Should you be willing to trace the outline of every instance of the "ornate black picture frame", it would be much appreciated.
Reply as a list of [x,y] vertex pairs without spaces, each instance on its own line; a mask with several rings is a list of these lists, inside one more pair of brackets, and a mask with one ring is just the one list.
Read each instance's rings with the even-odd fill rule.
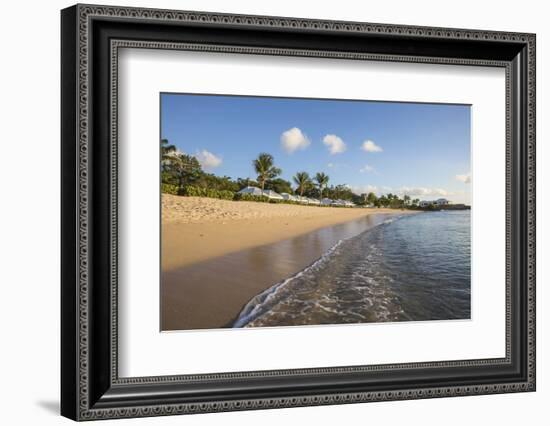
[[[76,5],[61,12],[62,84],[62,275],[61,292],[62,340],[61,413],[74,420],[86,420],[377,401],[528,391],[535,391],[535,35],[531,34],[236,15],[85,5]],[[507,147],[506,162],[506,302],[506,354],[505,358],[421,363],[354,366],[176,376],[119,378],[117,363],[117,92],[117,56],[119,47],[173,49],[313,57],[503,67],[506,71]]]

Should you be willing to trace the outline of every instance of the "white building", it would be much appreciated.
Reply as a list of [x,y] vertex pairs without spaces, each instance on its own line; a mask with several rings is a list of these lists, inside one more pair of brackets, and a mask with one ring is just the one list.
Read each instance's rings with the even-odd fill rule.
[[422,207],[427,207],[431,205],[437,206],[441,206],[448,205],[450,201],[444,198],[442,198],[432,201],[424,201],[426,200],[420,201],[419,206]]
[[285,193],[281,193],[282,198],[288,201],[292,201],[296,202],[299,201],[298,196],[293,195],[291,194]]
[[329,198],[323,198],[320,202],[320,204],[326,206],[330,206],[332,204],[333,200]]
[[247,194],[255,196],[262,196],[263,194],[261,189],[256,187],[248,186],[238,191],[238,193],[243,194]]
[[284,198],[283,196],[279,194],[272,190],[265,190],[263,194],[264,195],[271,199],[279,200],[283,200]]
[[256,187],[248,186],[238,191],[238,193],[243,194],[247,194],[260,197],[263,196],[267,197],[270,199],[283,200],[284,198],[283,196],[279,194],[272,190],[266,190],[262,191],[261,189]]

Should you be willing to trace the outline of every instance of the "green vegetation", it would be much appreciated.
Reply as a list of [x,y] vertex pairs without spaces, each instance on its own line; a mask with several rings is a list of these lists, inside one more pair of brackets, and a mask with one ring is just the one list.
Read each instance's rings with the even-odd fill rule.
[[261,202],[275,204],[301,204],[292,200],[271,199],[266,196],[257,196],[250,194],[235,193],[233,199],[233,200],[238,201],[248,201]]
[[179,193],[179,187],[176,185],[171,184],[167,183],[162,183],[161,186],[161,192],[164,193],[175,195],[178,195]]
[[178,195],[192,196],[201,197],[216,198],[221,199],[232,200],[235,194],[233,191],[225,190],[221,190],[209,188],[205,188],[189,185],[187,185],[181,188]]
[[370,192],[365,196],[367,197],[363,197],[366,201],[367,205],[376,205],[377,199],[377,198],[374,192]]
[[259,187],[263,190],[272,190],[279,194],[286,193],[319,199],[326,198],[337,200],[350,201],[359,206],[381,207],[399,209],[430,210],[440,210],[439,206],[419,207],[420,199],[411,199],[410,195],[405,195],[401,198],[394,194],[390,193],[377,197],[373,192],[357,195],[346,185],[329,185],[329,176],[322,172],[316,173],[313,180],[305,170],[297,173],[292,179],[297,188],[293,190],[290,182],[279,177],[283,171],[275,166],[273,155],[266,153],[260,153],[256,159],[252,162],[253,168],[257,176],[256,180],[246,178],[238,178],[234,180],[227,176],[218,176],[204,171],[199,162],[194,156],[179,152],[175,146],[170,144],[168,140],[161,139],[161,192],[174,195],[196,196],[222,199],[291,204],[297,204],[293,201],[269,199],[268,197],[237,193],[242,189],[249,186]]
[[301,197],[302,196],[303,196],[305,190],[312,187],[312,182],[308,173],[306,172],[298,172],[293,178],[294,182],[297,186],[296,192],[297,191]]
[[272,155],[265,153],[261,153],[258,158],[253,161],[253,166],[258,176],[258,181],[263,192],[265,188],[265,184],[267,180],[275,178],[282,173],[281,169],[274,166],[274,159]]
[[265,188],[267,190],[272,190],[280,194],[285,193],[292,194],[293,190],[291,186],[291,183],[281,178],[278,178],[266,181]]
[[165,162],[164,161],[169,159],[170,158],[170,154],[174,153],[177,151],[175,146],[174,145],[170,145],[167,139],[161,139],[161,161]]
[[322,199],[323,197],[323,190],[328,184],[329,180],[329,176],[324,173],[320,172],[322,173],[317,173],[315,176],[315,180],[317,184],[319,191],[319,198]]
[[202,169],[198,161],[195,157],[180,153],[176,151],[171,151],[162,156],[161,172],[162,174],[162,182],[167,183],[181,187],[187,184],[194,184],[203,174]]

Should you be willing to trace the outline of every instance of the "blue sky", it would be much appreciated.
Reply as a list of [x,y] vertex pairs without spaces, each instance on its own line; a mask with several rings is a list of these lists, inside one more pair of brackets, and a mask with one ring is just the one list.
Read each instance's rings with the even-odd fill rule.
[[276,165],[283,170],[281,177],[290,181],[295,172],[306,171],[313,175],[317,172],[324,172],[330,176],[330,184],[347,184],[357,193],[373,191],[378,194],[390,192],[427,200],[444,197],[454,202],[470,203],[471,194],[470,171],[470,106],[460,105],[278,98],[175,94],[161,94],[161,137],[167,139],[181,151],[196,156],[207,171],[218,175],[255,178],[252,162],[261,151],[274,155]]

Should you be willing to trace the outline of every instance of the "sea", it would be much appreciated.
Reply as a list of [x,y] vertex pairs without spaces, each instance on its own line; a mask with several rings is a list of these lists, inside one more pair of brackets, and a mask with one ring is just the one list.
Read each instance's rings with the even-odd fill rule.
[[470,210],[460,210],[398,215],[383,218],[380,222],[360,233],[338,241],[305,269],[273,285],[250,300],[244,307],[234,322],[232,327],[263,327],[413,321],[470,319],[471,310],[471,227]]

